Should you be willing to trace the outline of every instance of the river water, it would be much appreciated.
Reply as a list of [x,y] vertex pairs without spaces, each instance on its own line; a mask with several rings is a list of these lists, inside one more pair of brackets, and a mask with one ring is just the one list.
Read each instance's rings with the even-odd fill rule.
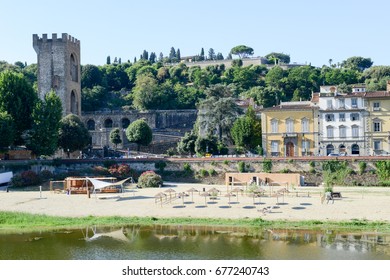
[[275,230],[255,229],[246,229],[230,227],[168,226],[130,226],[123,228],[102,228],[88,227],[79,229],[13,234],[0,234],[0,259],[5,260],[157,260],[197,260],[201,259],[222,260],[253,260],[257,259],[278,260],[328,260],[348,259],[361,260],[390,259],[390,235],[371,233],[356,233],[336,231]]

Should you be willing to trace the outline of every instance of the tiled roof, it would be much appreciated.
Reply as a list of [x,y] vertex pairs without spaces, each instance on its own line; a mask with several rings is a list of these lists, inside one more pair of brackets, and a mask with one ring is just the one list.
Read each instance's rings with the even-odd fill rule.
[[311,110],[317,107],[313,106],[307,105],[306,104],[304,105],[279,105],[267,108],[262,109],[262,111],[272,111],[289,110]]
[[376,91],[374,92],[366,92],[365,97],[367,98],[371,98],[386,97],[390,97],[390,92],[386,91]]

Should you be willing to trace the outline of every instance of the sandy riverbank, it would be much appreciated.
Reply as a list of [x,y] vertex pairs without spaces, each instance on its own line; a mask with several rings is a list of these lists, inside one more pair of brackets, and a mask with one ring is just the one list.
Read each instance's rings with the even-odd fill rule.
[[[90,198],[85,195],[69,195],[47,191],[40,193],[36,191],[24,191],[0,192],[0,211],[13,211],[60,216],[77,217],[92,215],[97,216],[130,216],[153,217],[187,217],[230,218],[234,219],[245,218],[256,218],[260,217],[266,220],[311,220],[338,221],[356,219],[366,219],[372,221],[390,221],[390,189],[382,188],[339,188],[334,190],[341,191],[343,198],[334,200],[334,203],[321,203],[320,194],[321,189],[304,187],[292,190],[284,196],[275,197],[269,194],[271,190],[267,190],[265,197],[254,199],[244,194],[238,193],[231,197],[226,197],[227,190],[225,186],[213,186],[194,184],[173,184],[159,189],[139,189],[119,194],[99,194]],[[183,198],[177,198],[169,201],[169,193],[165,191],[169,188],[173,189],[172,197],[191,188],[196,188],[200,192],[194,192],[193,199],[191,193]],[[199,195],[205,187],[206,191],[214,187],[221,191],[216,199],[212,199]],[[154,196],[160,192],[165,192],[166,198],[162,202]],[[270,206],[274,207],[270,213],[263,213],[263,209]]]

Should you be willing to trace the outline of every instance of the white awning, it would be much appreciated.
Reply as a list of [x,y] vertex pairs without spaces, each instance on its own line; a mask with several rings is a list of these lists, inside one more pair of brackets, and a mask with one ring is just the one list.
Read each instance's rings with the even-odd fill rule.
[[87,177],[86,179],[90,181],[93,185],[95,190],[102,189],[106,187],[113,186],[120,186],[126,181],[132,179],[132,177],[130,177],[126,179],[122,180],[118,182],[107,182],[100,180]]

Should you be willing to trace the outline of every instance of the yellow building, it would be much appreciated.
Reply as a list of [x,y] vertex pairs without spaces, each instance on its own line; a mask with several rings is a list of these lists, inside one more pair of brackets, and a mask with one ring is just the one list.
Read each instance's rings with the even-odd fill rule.
[[313,97],[312,101],[284,102],[277,106],[263,109],[261,117],[262,121],[262,140],[264,153],[266,156],[281,157],[308,156],[317,154],[318,132],[318,108],[316,105],[318,101]]
[[367,92],[365,96],[367,112],[366,133],[370,155],[390,155],[390,81],[388,81],[387,86],[387,91]]

